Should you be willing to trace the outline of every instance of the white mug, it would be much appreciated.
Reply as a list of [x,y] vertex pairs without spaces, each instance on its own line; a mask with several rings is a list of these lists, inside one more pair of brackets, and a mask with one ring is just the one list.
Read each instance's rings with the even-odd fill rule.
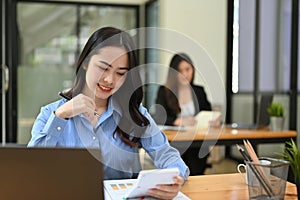
[[[237,171],[242,175],[245,180],[246,184],[248,184],[248,177],[252,177],[255,176],[249,166],[244,164],[239,164],[237,167]],[[265,160],[260,160],[260,164],[263,165],[270,165],[271,163],[271,161]],[[265,173],[268,178],[270,177],[270,168],[266,167],[264,169]],[[242,173],[241,168],[245,168],[244,169]]]

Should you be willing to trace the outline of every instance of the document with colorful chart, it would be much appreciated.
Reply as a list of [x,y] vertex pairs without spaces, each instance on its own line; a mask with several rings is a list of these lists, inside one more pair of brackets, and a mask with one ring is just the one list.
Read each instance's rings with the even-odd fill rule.
[[[104,182],[105,200],[110,200],[141,199],[141,197],[146,200],[157,200],[154,198],[145,196],[149,188],[153,188],[157,184],[172,184],[173,177],[179,175],[178,169],[157,169],[155,170],[145,170],[140,172],[138,179],[132,179],[110,180],[105,180]],[[188,200],[190,199],[180,192],[173,200]]]
[[103,182],[104,184],[105,200],[124,200],[129,191],[131,191],[133,187],[136,183],[137,179],[122,179],[120,180],[106,180]]

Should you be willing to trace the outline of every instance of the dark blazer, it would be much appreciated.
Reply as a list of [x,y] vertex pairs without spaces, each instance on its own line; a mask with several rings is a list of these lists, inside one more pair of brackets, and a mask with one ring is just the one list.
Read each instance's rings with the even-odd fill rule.
[[[160,105],[165,109],[167,117],[166,120],[162,113],[156,113],[153,117],[158,124],[173,125],[173,123],[177,117],[177,113],[170,109],[167,104],[167,99],[165,90],[165,86],[160,86],[160,87],[157,94],[156,104]],[[194,115],[196,115],[199,111],[204,110],[212,110],[211,105],[207,98],[206,94],[203,87],[192,84],[191,85],[191,86],[195,94],[196,95],[192,95],[195,108],[195,112]]]

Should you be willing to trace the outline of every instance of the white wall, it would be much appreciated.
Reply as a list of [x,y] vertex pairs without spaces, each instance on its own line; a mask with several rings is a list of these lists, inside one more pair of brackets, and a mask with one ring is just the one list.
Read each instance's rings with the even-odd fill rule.
[[[227,1],[213,0],[184,0],[159,0],[159,23],[161,28],[166,28],[171,31],[174,31],[187,38],[198,46],[198,48],[192,45],[180,44],[180,41],[173,40],[174,45],[178,44],[175,51],[182,51],[188,53],[193,61],[195,66],[199,69],[200,73],[196,77],[195,82],[204,86],[212,104],[225,104],[225,96],[215,96],[213,93],[217,90],[223,90],[216,93],[225,93],[225,88],[224,86],[226,74],[226,42],[227,20]],[[161,57],[161,63],[168,65],[173,54],[172,51],[168,53],[163,53]],[[216,79],[220,79],[222,85],[214,86],[209,82],[216,82]],[[163,71],[159,78],[165,80],[166,76],[166,71]],[[205,63],[204,59],[209,59]]]
[[172,29],[186,35],[200,44],[207,52],[211,57],[216,64],[225,79],[226,50],[226,42],[227,20],[227,1],[213,0],[183,0],[160,0],[159,3],[160,27]]

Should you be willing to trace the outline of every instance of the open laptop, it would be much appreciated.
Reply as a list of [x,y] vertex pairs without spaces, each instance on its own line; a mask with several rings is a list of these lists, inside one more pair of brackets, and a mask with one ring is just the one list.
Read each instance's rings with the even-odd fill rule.
[[229,128],[240,129],[257,129],[268,125],[270,121],[270,119],[269,115],[267,111],[268,106],[272,103],[273,97],[273,95],[269,94],[263,94],[261,97],[259,106],[258,107],[257,118],[256,118],[257,120],[255,124],[237,123],[233,123],[228,125]]
[[[14,200],[18,199],[31,200],[52,200],[56,199],[69,200],[80,200],[84,199],[95,200],[103,200],[103,177],[102,164],[95,157],[100,156],[100,151],[95,149],[91,150],[83,149],[43,148],[28,148],[24,147],[18,148],[14,148],[0,147],[0,199],[7,200]],[[93,151],[93,155],[89,153]]]

